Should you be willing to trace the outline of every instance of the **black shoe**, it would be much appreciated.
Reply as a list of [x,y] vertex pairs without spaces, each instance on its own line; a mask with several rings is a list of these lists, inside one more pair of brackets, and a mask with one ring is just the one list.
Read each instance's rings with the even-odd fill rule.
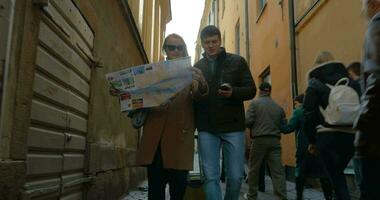
[[223,177],[221,177],[220,180],[222,183],[225,183],[225,178]]

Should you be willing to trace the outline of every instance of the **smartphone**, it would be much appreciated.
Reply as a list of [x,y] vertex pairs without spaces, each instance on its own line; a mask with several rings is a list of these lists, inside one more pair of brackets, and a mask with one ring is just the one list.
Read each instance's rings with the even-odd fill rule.
[[231,86],[229,84],[225,83],[224,83],[220,85],[219,88],[221,90],[226,90],[224,91],[231,90]]

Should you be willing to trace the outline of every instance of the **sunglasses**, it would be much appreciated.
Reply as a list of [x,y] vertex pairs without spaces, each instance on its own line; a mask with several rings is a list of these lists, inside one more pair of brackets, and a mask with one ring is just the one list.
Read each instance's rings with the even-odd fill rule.
[[169,45],[165,45],[165,49],[169,50],[170,51],[176,51],[174,50],[183,51],[184,50],[184,46],[182,45],[171,45],[167,44]]

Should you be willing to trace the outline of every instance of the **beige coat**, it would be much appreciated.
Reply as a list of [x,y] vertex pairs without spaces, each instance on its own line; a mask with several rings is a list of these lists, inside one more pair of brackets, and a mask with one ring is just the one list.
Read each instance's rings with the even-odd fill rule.
[[167,169],[190,170],[193,168],[194,146],[194,120],[193,99],[208,94],[208,89],[207,84],[203,86],[205,92],[202,95],[197,86],[191,91],[190,86],[181,91],[168,105],[158,108],[152,108],[149,112],[145,123],[143,127],[143,134],[136,157],[137,165],[148,165],[152,163],[158,145],[161,143],[161,152],[163,163],[163,167]]

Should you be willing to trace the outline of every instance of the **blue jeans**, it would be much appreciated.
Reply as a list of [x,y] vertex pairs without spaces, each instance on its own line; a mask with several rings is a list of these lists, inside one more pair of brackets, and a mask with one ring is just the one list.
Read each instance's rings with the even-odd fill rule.
[[207,200],[222,200],[222,194],[220,186],[220,150],[223,149],[224,162],[226,177],[226,191],[224,199],[227,200],[238,200],[239,198],[241,185],[244,175],[244,168],[245,136],[244,132],[217,133],[213,134],[208,132],[199,132],[198,146],[201,162],[201,166],[204,172],[205,177],[204,190]]

